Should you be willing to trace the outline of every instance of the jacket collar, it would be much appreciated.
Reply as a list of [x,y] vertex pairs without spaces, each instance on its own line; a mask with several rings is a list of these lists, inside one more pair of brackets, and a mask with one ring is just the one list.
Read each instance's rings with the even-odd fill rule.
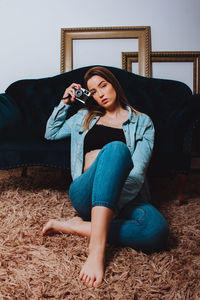
[[129,123],[135,123],[136,121],[137,116],[135,112],[133,111],[132,110],[129,106],[126,106],[126,108],[129,112],[128,117],[124,123],[124,124]]

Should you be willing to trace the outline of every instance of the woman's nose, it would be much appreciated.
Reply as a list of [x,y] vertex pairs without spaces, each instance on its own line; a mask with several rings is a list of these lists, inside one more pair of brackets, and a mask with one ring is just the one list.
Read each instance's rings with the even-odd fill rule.
[[100,89],[99,93],[99,97],[102,98],[104,95],[102,91]]

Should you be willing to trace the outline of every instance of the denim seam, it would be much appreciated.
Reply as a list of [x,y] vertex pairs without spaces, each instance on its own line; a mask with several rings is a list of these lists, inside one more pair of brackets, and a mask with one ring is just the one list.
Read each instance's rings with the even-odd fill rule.
[[[92,200],[91,198],[92,201],[91,206],[94,207],[96,202],[95,197],[95,193],[94,192],[96,189],[95,180],[97,169],[96,167],[96,170],[93,183]],[[102,154],[104,151],[104,149],[102,149],[97,157],[97,160],[99,160],[99,158]]]

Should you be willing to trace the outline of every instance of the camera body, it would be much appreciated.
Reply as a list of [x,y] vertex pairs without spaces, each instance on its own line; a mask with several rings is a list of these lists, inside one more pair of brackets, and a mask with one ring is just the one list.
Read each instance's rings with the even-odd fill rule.
[[81,87],[81,88],[74,87],[76,100],[77,100],[83,103],[84,105],[90,96],[92,94],[87,90]]

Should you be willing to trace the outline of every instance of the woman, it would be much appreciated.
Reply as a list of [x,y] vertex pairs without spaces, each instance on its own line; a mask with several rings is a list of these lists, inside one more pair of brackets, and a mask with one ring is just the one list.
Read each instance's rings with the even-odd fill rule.
[[81,110],[73,116],[66,120],[69,107],[75,101],[74,88],[80,86],[74,82],[65,91],[63,98],[48,120],[45,137],[52,140],[71,136],[71,169],[73,181],[70,187],[69,194],[72,204],[80,216],[67,221],[50,220],[43,228],[43,235],[52,232],[61,232],[71,234],[76,234],[89,237],[89,255],[80,273],[80,278],[84,284],[90,287],[97,287],[102,283],[104,272],[104,261],[106,242],[150,252],[160,250],[164,247],[168,236],[168,226],[164,218],[152,205],[148,204],[148,191],[145,178],[147,168],[152,152],[154,140],[154,128],[151,120],[147,115],[138,112],[131,107],[125,97],[118,81],[110,71],[103,67],[93,67],[87,71],[84,78],[87,87],[94,99],[89,101],[85,109]]

